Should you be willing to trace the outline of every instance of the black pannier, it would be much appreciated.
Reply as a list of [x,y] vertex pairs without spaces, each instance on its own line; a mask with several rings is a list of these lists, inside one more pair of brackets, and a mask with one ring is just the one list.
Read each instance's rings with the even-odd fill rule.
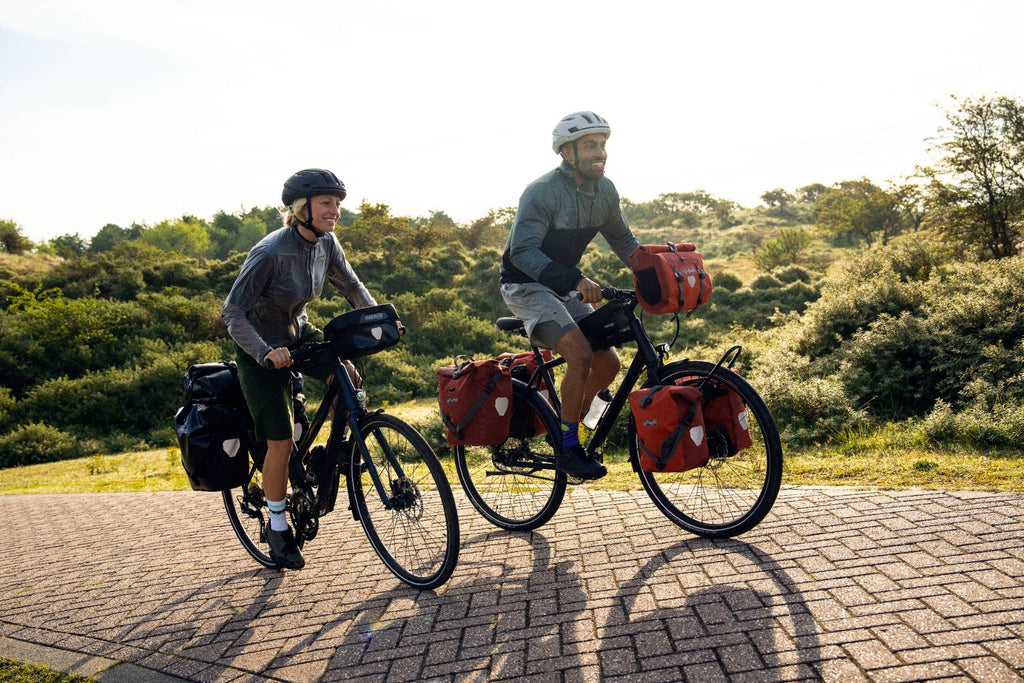
[[360,308],[337,316],[324,327],[325,339],[331,343],[332,352],[341,358],[352,359],[373,354],[397,344],[400,338],[398,323],[399,318],[393,304],[382,304],[375,306]]
[[241,486],[247,480],[249,471],[249,447],[247,433],[251,420],[238,380],[236,364],[232,361],[191,365],[184,377],[185,403],[174,416],[175,429],[181,454],[181,461],[193,491],[222,491]]

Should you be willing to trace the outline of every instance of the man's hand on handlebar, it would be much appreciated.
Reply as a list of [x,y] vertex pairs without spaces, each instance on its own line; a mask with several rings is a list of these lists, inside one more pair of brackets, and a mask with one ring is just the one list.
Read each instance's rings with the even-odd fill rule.
[[586,277],[582,277],[576,286],[576,290],[581,295],[580,298],[584,303],[595,304],[601,301],[602,297],[602,293],[600,285]]

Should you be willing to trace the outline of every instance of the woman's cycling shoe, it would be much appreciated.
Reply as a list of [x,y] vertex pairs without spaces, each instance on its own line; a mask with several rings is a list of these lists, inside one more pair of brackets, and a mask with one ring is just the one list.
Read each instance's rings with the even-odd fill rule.
[[297,545],[291,528],[280,531],[274,531],[268,525],[266,529],[266,536],[270,551],[270,556],[278,568],[299,569],[305,567],[305,561]]
[[570,476],[586,480],[599,479],[607,474],[606,467],[589,456],[581,445],[576,444],[564,452],[559,452],[555,459],[555,468]]

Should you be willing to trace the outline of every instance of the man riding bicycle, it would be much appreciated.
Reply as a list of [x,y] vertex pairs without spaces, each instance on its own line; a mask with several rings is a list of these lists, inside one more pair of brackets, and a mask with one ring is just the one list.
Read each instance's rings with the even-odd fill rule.
[[640,245],[621,214],[618,194],[611,180],[604,177],[607,156],[605,145],[611,131],[607,121],[593,112],[583,111],[565,116],[552,131],[552,147],[563,158],[559,166],[531,183],[522,194],[515,219],[502,258],[500,277],[502,296],[513,315],[522,319],[531,342],[540,347],[554,349],[567,361],[560,389],[563,443],[555,462],[557,469],[581,479],[597,479],[607,474],[605,466],[591,457],[579,443],[578,422],[597,393],[613,382],[621,364],[614,349],[594,350],[575,322],[594,311],[593,304],[601,300],[601,285],[586,277],[578,267],[587,246],[599,232],[623,262]]

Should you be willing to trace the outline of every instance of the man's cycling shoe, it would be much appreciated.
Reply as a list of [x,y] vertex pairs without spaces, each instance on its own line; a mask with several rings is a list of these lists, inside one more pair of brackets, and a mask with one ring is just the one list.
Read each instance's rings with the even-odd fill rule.
[[266,536],[270,549],[270,556],[278,568],[295,569],[302,569],[305,565],[305,561],[297,545],[291,528],[280,531],[274,531],[268,525],[266,529]]
[[566,474],[580,479],[589,480],[599,479],[607,474],[606,467],[589,456],[581,445],[573,445],[567,452],[560,452],[556,455],[555,464],[556,469]]

